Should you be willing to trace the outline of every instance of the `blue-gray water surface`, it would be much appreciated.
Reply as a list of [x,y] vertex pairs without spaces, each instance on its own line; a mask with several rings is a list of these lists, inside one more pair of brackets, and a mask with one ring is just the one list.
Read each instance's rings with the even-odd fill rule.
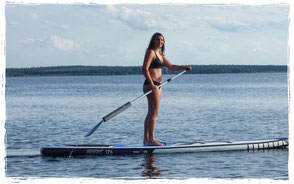
[[[147,110],[147,102],[146,98],[139,100],[130,108],[109,121],[103,123],[92,136],[85,138],[84,135],[98,123],[102,117],[127,102],[134,99],[142,94],[143,76],[80,76],[76,77],[40,77],[6,78],[6,108],[7,113],[6,130],[6,177],[36,177],[40,178],[55,177],[69,178],[76,177],[111,178],[122,178],[127,179],[142,178],[253,178],[288,179],[288,150],[282,149],[259,151],[210,152],[204,153],[136,155],[65,158],[42,157],[39,151],[40,147],[46,145],[85,144],[141,143],[143,139],[143,123]],[[286,73],[276,73],[274,74],[221,74],[199,75],[183,75],[163,87],[163,95],[156,130],[156,137],[158,141],[179,142],[186,142],[216,140],[245,140],[284,137],[288,137],[288,90]],[[165,80],[173,75],[164,75]]]

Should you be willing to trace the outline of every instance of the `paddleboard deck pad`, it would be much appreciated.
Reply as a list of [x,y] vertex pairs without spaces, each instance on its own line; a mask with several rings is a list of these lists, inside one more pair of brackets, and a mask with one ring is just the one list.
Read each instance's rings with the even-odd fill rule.
[[288,138],[273,138],[271,139],[248,140],[246,141],[213,141],[186,143],[164,143],[164,146],[152,146],[140,144],[132,144],[134,143],[126,144],[104,145],[74,145],[52,146],[45,146],[41,147],[40,151],[43,156],[64,157],[82,156],[91,155],[115,155],[136,154],[159,153],[182,153],[197,152],[220,151],[226,151],[249,150],[262,150],[266,149],[287,148],[288,144]]

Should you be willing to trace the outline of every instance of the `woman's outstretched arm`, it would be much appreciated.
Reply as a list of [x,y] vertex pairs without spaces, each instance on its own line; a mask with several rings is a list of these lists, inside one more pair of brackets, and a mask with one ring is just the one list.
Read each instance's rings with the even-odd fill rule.
[[166,57],[165,55],[162,55],[162,59],[163,58],[165,62],[165,66],[169,69],[174,71],[183,70],[188,70],[188,71],[192,70],[192,67],[191,66],[175,65],[170,62]]

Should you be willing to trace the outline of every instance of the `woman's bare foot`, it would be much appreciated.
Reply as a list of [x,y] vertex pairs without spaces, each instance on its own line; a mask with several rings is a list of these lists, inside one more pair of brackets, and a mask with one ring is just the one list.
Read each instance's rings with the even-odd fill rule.
[[150,146],[163,146],[165,145],[161,143],[156,141],[149,141],[148,144]]

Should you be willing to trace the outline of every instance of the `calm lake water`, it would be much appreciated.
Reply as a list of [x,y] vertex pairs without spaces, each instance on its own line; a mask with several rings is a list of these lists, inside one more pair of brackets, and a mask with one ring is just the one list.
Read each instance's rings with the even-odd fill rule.
[[[142,94],[143,76],[81,76],[77,77],[42,77],[6,78],[6,105],[7,109],[6,134],[7,167],[6,168],[6,177],[35,177],[39,178],[56,177],[66,178],[81,177],[124,179],[164,178],[168,179],[177,178],[253,178],[288,179],[288,150],[245,151],[174,154],[135,155],[68,158],[54,158],[41,156],[39,151],[40,147],[45,145],[139,143],[143,142],[143,123],[147,110],[147,102],[145,98],[138,101],[130,108],[116,117],[102,124],[92,136],[85,138],[84,135],[100,121],[102,117],[127,102],[134,99]],[[237,74],[183,75],[163,87],[163,94],[160,112],[156,129],[156,137],[158,141],[179,142],[184,142],[218,140],[240,140],[288,137],[288,99],[287,76],[286,72],[276,74]],[[164,75],[165,80],[172,75]]]

